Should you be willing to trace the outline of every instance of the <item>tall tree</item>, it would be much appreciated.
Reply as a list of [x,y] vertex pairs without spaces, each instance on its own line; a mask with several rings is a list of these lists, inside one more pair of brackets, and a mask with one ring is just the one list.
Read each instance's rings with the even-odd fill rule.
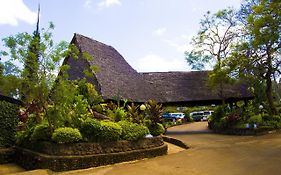
[[222,68],[222,61],[229,56],[232,50],[232,46],[238,39],[240,31],[240,26],[236,17],[236,11],[231,8],[227,9],[221,10],[214,14],[208,12],[201,21],[201,27],[197,35],[193,39],[191,43],[195,48],[189,52],[185,52],[185,57],[188,64],[192,66],[192,70],[193,69],[199,70],[204,69],[206,63],[213,63],[214,69],[210,76],[210,81],[212,86],[219,86],[219,95],[224,103],[224,90],[223,84],[230,79]]
[[62,58],[64,58],[70,54],[72,49],[68,49],[67,50],[68,46],[67,42],[63,41],[55,45],[52,36],[52,31],[54,28],[54,24],[50,23],[47,29],[42,28],[40,33],[38,27],[33,34],[23,33],[19,33],[14,36],[10,36],[3,39],[4,45],[7,49],[5,51],[1,51],[0,55],[8,59],[4,65],[7,63],[15,63],[12,65],[20,71],[17,75],[19,82],[17,83],[18,87],[10,86],[14,84],[14,81],[9,81],[8,77],[12,74],[11,73],[4,75],[5,82],[12,92],[17,92],[17,94],[12,94],[22,100],[23,100],[26,105],[30,104],[35,103],[42,107],[48,100],[50,91],[55,81],[59,66]]
[[246,6],[249,12],[247,18],[247,24],[245,28],[245,34],[244,41],[239,44],[236,48],[237,48],[236,52],[233,52],[232,59],[228,62],[232,65],[235,65],[236,69],[242,75],[254,76],[255,78],[265,82],[265,92],[268,105],[269,113],[273,114],[276,113],[276,109],[274,105],[273,92],[273,87],[272,82],[275,76],[279,76],[281,73],[281,60],[280,56],[281,50],[281,10],[281,2],[277,0],[261,0],[255,1],[251,0],[247,0],[243,2],[251,6]]
[[33,33],[33,35],[28,47],[28,52],[24,62],[24,68],[22,72],[22,76],[25,81],[23,81],[22,86],[22,90],[25,92],[22,92],[22,100],[32,102],[30,101],[34,100],[31,95],[34,94],[35,88],[38,83],[39,78],[38,75],[39,68],[40,50],[40,37],[39,24],[40,4],[38,7],[38,12],[36,29]]

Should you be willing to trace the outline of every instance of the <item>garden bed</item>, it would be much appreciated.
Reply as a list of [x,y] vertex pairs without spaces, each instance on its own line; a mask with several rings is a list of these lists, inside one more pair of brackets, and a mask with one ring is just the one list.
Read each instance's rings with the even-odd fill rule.
[[278,131],[281,131],[279,130],[266,129],[260,128],[255,129],[251,128],[229,128],[227,129],[212,129],[215,133],[231,135],[238,135],[245,136],[258,135],[262,135]]
[[26,169],[38,169],[36,168],[50,169],[54,171],[61,171],[79,169],[111,164],[127,161],[135,160],[145,158],[153,157],[163,155],[167,153],[167,145],[163,141],[162,137],[156,137],[152,138],[148,138],[140,140],[136,142],[122,141],[113,142],[109,143],[88,143],[66,144],[58,144],[47,142],[37,142],[37,144],[34,143],[15,148],[15,155],[16,157],[15,162],[21,166]]

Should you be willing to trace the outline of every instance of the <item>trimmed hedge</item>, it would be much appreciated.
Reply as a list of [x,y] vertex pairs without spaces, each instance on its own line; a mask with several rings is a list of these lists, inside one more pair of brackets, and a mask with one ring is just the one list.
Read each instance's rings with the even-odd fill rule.
[[126,121],[121,121],[117,123],[121,126],[122,130],[122,132],[121,139],[131,141],[135,141],[144,138],[149,132],[148,128],[145,126],[134,123],[133,123]]
[[80,131],[83,137],[83,138],[85,141],[96,142],[99,140],[99,136],[101,132],[102,129],[101,124],[98,120],[89,118],[82,122],[82,123]]
[[102,129],[100,134],[99,137],[100,135],[100,140],[103,142],[110,142],[120,140],[121,135],[122,133],[122,129],[120,125],[114,122],[108,121],[101,121],[101,129]]
[[4,101],[0,101],[0,143],[0,147],[7,147],[15,144],[15,140],[16,127],[19,121],[17,115],[19,108],[19,106],[14,104],[9,103]]
[[59,128],[55,130],[52,136],[52,140],[55,142],[60,143],[58,144],[69,143],[74,143],[79,141],[82,140],[82,136],[78,129],[76,129],[68,127],[63,127],[65,128]]

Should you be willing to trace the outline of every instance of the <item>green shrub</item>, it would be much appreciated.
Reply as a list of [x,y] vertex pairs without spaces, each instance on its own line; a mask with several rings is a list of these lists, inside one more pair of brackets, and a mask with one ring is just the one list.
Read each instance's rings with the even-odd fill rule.
[[152,125],[158,125],[156,124],[162,121],[162,117],[160,116],[164,113],[163,112],[162,104],[161,104],[156,101],[152,100],[148,100],[145,105],[146,106],[146,110],[145,111],[147,119],[149,119],[152,123]]
[[20,145],[26,142],[29,142],[30,134],[28,131],[19,131],[15,133],[17,134],[15,136],[16,140],[16,144],[19,145]]
[[98,120],[89,118],[87,119],[86,120],[82,122],[82,125],[80,131],[83,137],[86,141],[98,141],[102,128],[101,129],[101,124]]
[[246,127],[246,123],[242,122],[239,122],[235,124],[234,128],[241,129],[247,128]]
[[101,141],[108,142],[112,141],[116,141],[120,139],[122,133],[122,129],[120,125],[116,123],[108,121],[101,121],[101,132],[99,136],[100,138],[99,140]]
[[154,125],[151,125],[149,128],[150,134],[154,136],[158,136],[164,133],[165,131],[165,130],[162,124],[158,123]]
[[281,122],[270,120],[272,121],[264,121],[260,126],[260,128],[269,129],[277,129],[281,128]]
[[122,130],[122,132],[121,139],[122,139],[130,141],[135,141],[145,137],[149,132],[148,128],[145,126],[134,123],[133,123],[126,121],[121,121],[117,123],[121,126]]
[[9,103],[4,101],[0,101],[0,147],[5,147],[13,145],[15,142],[16,127],[18,122],[18,118],[17,114],[19,109],[19,106],[14,104]]
[[162,124],[165,129],[169,129],[167,128],[174,126],[174,123],[170,121],[166,121],[162,123]]
[[248,121],[250,124],[258,124],[259,125],[263,122],[262,115],[260,114],[256,115],[254,115],[249,118]]
[[227,121],[226,117],[222,117],[224,118],[221,118],[217,120],[214,121],[214,123],[213,127],[216,129],[223,129],[227,127]]
[[193,122],[193,119],[190,115],[189,117],[190,114],[186,115],[185,116],[185,121],[188,122]]
[[55,130],[52,136],[52,139],[53,141],[61,144],[66,143],[74,143],[79,141],[82,140],[82,136],[78,129],[74,128],[66,127],[62,127],[64,128],[59,128]]
[[46,123],[42,124],[40,124],[36,126],[35,127],[33,132],[31,136],[31,140],[37,141],[42,140],[50,140],[51,138],[51,131],[49,125]]
[[277,115],[273,115],[272,118],[273,121],[281,122],[281,116]]

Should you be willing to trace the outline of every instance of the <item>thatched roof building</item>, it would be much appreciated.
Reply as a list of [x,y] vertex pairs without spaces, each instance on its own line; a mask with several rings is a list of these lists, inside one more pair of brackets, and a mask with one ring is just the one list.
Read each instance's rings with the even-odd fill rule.
[[[150,99],[154,99],[162,103],[173,104],[214,104],[218,103],[222,100],[219,96],[217,91],[210,88],[207,84],[207,80],[208,72],[204,71],[184,72],[172,72],[150,73],[139,73],[131,67],[121,55],[112,47],[79,34],[75,34],[71,42],[77,46],[81,53],[86,52],[93,56],[94,59],[90,61],[80,59],[76,60],[67,57],[64,61],[64,64],[70,64],[69,74],[69,78],[73,80],[80,79],[85,77],[83,71],[92,65],[96,65],[98,68],[98,72],[92,77],[88,81],[94,84],[97,90],[105,100],[113,100],[117,97],[129,100],[131,102],[144,102]],[[252,98],[244,86],[231,86],[226,93],[225,99],[239,100]]]

